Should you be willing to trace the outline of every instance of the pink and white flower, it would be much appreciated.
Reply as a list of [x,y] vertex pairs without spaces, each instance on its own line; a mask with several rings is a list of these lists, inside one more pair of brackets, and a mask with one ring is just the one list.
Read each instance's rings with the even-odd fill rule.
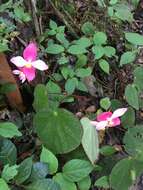
[[19,56],[14,57],[10,60],[13,64],[17,66],[19,70],[14,70],[13,73],[17,75],[19,75],[20,80],[22,80],[22,82],[26,80],[31,81],[35,78],[36,74],[36,69],[43,71],[48,69],[48,67],[45,62],[39,59],[37,59],[37,47],[35,43],[31,42],[24,50],[23,53],[23,57]]
[[118,126],[119,125],[121,124],[121,121],[119,117],[120,117],[125,114],[125,113],[127,110],[127,108],[120,108],[116,110],[112,113],[113,112],[104,112],[98,115],[97,117],[97,121],[91,121],[91,124],[96,127],[97,130],[105,130],[105,128]]

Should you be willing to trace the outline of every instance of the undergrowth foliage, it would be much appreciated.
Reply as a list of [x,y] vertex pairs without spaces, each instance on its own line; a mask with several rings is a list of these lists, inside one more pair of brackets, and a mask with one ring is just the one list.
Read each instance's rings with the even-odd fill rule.
[[[0,52],[7,54],[11,61],[10,66],[15,69],[13,73],[20,77],[15,77],[24,95],[27,94],[33,101],[27,109],[28,111],[24,113],[17,112],[16,119],[12,119],[11,115],[11,110],[4,115],[0,114],[0,161],[1,165],[0,190],[87,190],[96,188],[99,189],[128,190],[143,172],[143,126],[142,122],[143,96],[143,68],[140,56],[142,52],[143,40],[143,35],[132,29],[132,25],[135,23],[134,12],[139,4],[138,0],[127,1],[113,0],[106,1],[102,0],[96,0],[96,6],[99,11],[103,12],[107,22],[112,24],[119,29],[118,34],[113,31],[108,31],[108,27],[102,30],[89,20],[83,24],[81,26],[77,36],[73,35],[67,22],[63,18],[63,25],[58,23],[57,19],[49,19],[49,26],[43,27],[44,29],[40,36],[34,37],[30,41],[26,39],[21,39],[17,24],[23,25],[32,24],[33,16],[24,6],[24,1],[15,1],[10,0],[0,5],[0,48]],[[1,81],[0,86],[0,104],[6,106],[5,95],[14,92],[15,88],[15,84],[10,84],[6,81]],[[20,51],[15,52],[12,48],[16,38],[26,47],[21,46]],[[50,0],[52,7],[62,19],[60,12],[56,6],[59,3]],[[63,9],[71,14],[73,3]],[[91,108],[87,110],[79,104],[87,105]],[[40,14],[40,5],[38,14],[35,10],[34,15]],[[111,88],[113,81],[115,85],[114,89]],[[27,141],[26,148],[22,145]],[[30,114],[30,118],[27,125],[27,119]],[[23,57],[19,56],[23,50]],[[126,76],[126,69],[130,76]],[[94,103],[94,110],[90,110]],[[29,144],[33,147],[29,149]],[[126,81],[128,77],[131,79]],[[72,19],[69,15],[68,18]]]

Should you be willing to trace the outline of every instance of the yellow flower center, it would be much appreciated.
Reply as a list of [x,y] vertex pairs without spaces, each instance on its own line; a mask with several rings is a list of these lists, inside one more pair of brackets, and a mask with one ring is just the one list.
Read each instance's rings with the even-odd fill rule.
[[24,66],[27,68],[31,68],[32,67],[31,63],[28,63]]

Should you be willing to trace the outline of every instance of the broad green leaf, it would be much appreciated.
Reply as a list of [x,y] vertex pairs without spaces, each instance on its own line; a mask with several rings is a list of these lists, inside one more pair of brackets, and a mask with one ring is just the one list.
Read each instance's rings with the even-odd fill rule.
[[89,119],[84,117],[84,118],[81,119],[81,123],[83,127],[83,132],[84,130],[82,140],[82,145],[87,156],[93,165],[95,162],[98,158],[99,152],[99,148],[98,135],[95,127],[94,127],[90,124],[90,120]]
[[105,46],[104,48],[104,52],[107,57],[111,57],[115,55],[116,53],[116,49],[114,47],[110,46]]
[[102,59],[99,61],[99,65],[100,67],[105,73],[109,74],[110,67],[108,62],[106,60]]
[[87,68],[80,68],[75,71],[76,76],[82,78],[86,77],[91,75],[92,71],[93,70],[89,67]]
[[93,35],[95,30],[94,26],[91,22],[87,22],[83,24],[81,29],[84,34],[88,36],[89,36]]
[[46,111],[42,111],[36,114],[34,120],[34,125],[36,128],[37,133],[41,141],[42,141],[46,148],[47,148],[53,152],[58,154],[59,153],[64,153],[69,152],[73,150],[77,147],[78,147],[81,141],[82,134],[82,130],[80,124],[80,123],[76,117],[70,112],[64,109],[57,108],[57,109],[48,110]]
[[131,158],[126,158],[121,160],[114,166],[110,175],[110,183],[111,187],[115,190],[121,190],[122,187],[122,190],[128,190],[130,186],[134,183],[136,179],[141,173],[143,171],[142,166],[142,162],[138,162],[138,161]]
[[62,45],[56,44],[52,44],[48,45],[48,47],[46,48],[46,52],[50,54],[59,54],[63,52],[64,52],[64,47]]
[[72,94],[75,90],[78,85],[78,81],[77,78],[73,77],[75,78],[71,78],[66,81],[65,86],[65,90],[66,90],[68,94]]
[[79,81],[78,82],[78,86],[75,88],[77,89],[84,92],[88,92],[88,90],[85,84],[83,83],[85,82]]
[[18,169],[18,173],[16,177],[15,178],[17,184],[22,184],[24,182],[30,177],[32,169],[32,163],[33,165],[32,160],[32,158],[30,157],[28,158],[27,158],[23,161],[21,162]]
[[48,100],[48,94],[46,86],[42,84],[38,84],[35,89],[34,92],[34,101],[33,106],[36,111],[38,111],[46,109],[49,107]]
[[107,145],[106,145],[102,147],[101,146],[100,153],[105,156],[109,156],[115,153],[116,151],[116,150],[113,146]]
[[100,104],[101,108],[106,109],[104,110],[108,110],[110,108],[111,104],[110,99],[108,97],[104,97],[106,98],[103,98],[100,100]]
[[68,181],[75,182],[81,181],[81,180],[89,175],[89,174],[93,169],[93,167],[89,161],[77,159],[75,159],[68,161],[63,167],[63,175]]
[[95,55],[95,59],[100,59],[104,54],[104,48],[101,46],[93,46],[92,49],[92,51]]
[[61,190],[60,186],[53,180],[51,179],[40,179],[38,180],[33,182],[27,186],[26,185],[26,190]]
[[8,165],[12,165],[16,164],[17,155],[17,151],[15,145],[9,140],[5,139],[1,141],[0,142],[0,161],[4,164],[2,165],[10,164]]
[[69,62],[69,58],[64,56],[63,56],[59,58],[58,61],[59,65],[63,65],[68,63]]
[[30,15],[24,11],[23,7],[20,7],[18,6],[14,8],[14,13],[16,18],[21,22],[29,22],[31,19]]
[[64,67],[61,69],[61,72],[64,78],[67,79],[68,77],[72,78],[75,74],[72,68]]
[[0,190],[10,190],[10,188],[9,188],[7,183],[1,178],[0,179]]
[[136,57],[136,52],[132,51],[128,51],[128,52],[123,53],[120,60],[120,66],[127,64],[130,64],[134,62]]
[[95,183],[95,186],[98,187],[107,189],[110,188],[109,183],[109,181],[108,176],[103,176],[99,178],[98,178]]
[[122,4],[117,4],[114,6],[115,16],[121,20],[124,21],[132,22],[133,20],[133,16],[132,11],[129,6],[124,3],[120,3]]
[[68,48],[69,44],[70,44],[68,40],[65,38],[65,34],[63,33],[59,33],[56,35],[56,39],[66,48]]
[[1,177],[7,182],[8,182],[16,176],[18,172],[18,165],[9,166],[9,164],[8,164],[6,165],[5,165],[2,171]]
[[143,36],[137,33],[126,32],[125,35],[126,40],[131,43],[135,45],[143,45]]
[[17,137],[22,136],[21,132],[19,131],[18,130],[18,129],[15,124],[14,124],[10,122],[1,122],[0,125],[0,136],[7,138],[13,138],[15,136],[19,136]]
[[77,190],[75,183],[72,182],[65,179],[62,173],[58,173],[54,176],[53,180],[59,184],[61,189],[62,190]]
[[56,28],[58,27],[56,22],[52,20],[50,20],[49,25],[50,28],[54,30],[58,29]]
[[139,66],[141,67],[137,67],[134,71],[133,73],[134,75],[134,83],[138,88],[140,91],[143,90],[143,67]]
[[89,190],[91,185],[91,181],[90,176],[86,176],[88,177],[83,178],[81,181],[77,182],[77,184],[80,190]]
[[135,86],[133,85],[129,85],[131,84],[127,85],[127,86],[125,90],[125,96],[128,103],[128,104],[137,110],[139,109],[139,105],[138,92]]
[[48,163],[49,170],[50,174],[53,174],[57,172],[58,168],[58,161],[55,155],[50,151],[44,147],[43,146],[42,151],[40,157],[40,161],[46,163]]
[[76,63],[75,68],[81,68],[87,64],[87,56],[83,54],[84,55],[80,55],[79,54],[78,59]]
[[126,128],[128,128],[134,126],[135,120],[135,112],[133,108],[131,107],[129,107],[126,113],[122,116],[121,121],[123,122],[121,122],[123,127]]
[[107,37],[105,33],[103,32],[96,32],[94,35],[93,40],[95,45],[101,45],[106,43],[107,39]]
[[118,1],[119,0],[110,0],[109,4],[112,5],[116,4]]
[[128,153],[128,154],[136,156],[136,155],[141,153],[142,155],[143,145],[143,127],[142,125],[139,125],[135,126],[131,128],[129,128],[127,132],[125,134],[123,141],[125,145],[125,149]]
[[90,44],[92,44],[90,39],[85,37],[81,37],[80,39],[76,41],[76,45],[78,45],[82,47],[87,48],[90,46],[92,45]]
[[34,163],[31,171],[30,178],[27,180],[32,182],[37,180],[46,178],[46,177],[49,173],[48,165],[45,163],[41,162],[38,162]]
[[68,53],[75,55],[78,55],[82,54],[87,53],[87,52],[86,48],[81,46],[82,45],[71,45],[68,49]]

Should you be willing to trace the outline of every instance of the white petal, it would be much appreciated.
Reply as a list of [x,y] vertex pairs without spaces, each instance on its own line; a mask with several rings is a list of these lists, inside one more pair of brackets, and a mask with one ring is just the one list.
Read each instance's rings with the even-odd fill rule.
[[12,73],[16,75],[19,75],[21,71],[17,70],[13,70]]
[[48,66],[44,61],[40,60],[36,60],[38,61],[31,62],[32,66],[37,69],[43,71],[48,69]]
[[96,121],[90,121],[91,125],[96,126],[97,126],[98,122]]
[[107,121],[100,121],[102,122],[98,122],[97,126],[96,124],[96,129],[99,130],[105,130],[106,127],[108,123]]
[[125,113],[127,110],[127,108],[120,108],[116,110],[115,110],[112,115],[111,118],[112,119],[120,117],[125,114]]
[[27,63],[27,61],[22,58],[24,57],[18,56],[16,57],[11,58],[11,60],[10,61],[18,67],[22,67],[26,65]]

